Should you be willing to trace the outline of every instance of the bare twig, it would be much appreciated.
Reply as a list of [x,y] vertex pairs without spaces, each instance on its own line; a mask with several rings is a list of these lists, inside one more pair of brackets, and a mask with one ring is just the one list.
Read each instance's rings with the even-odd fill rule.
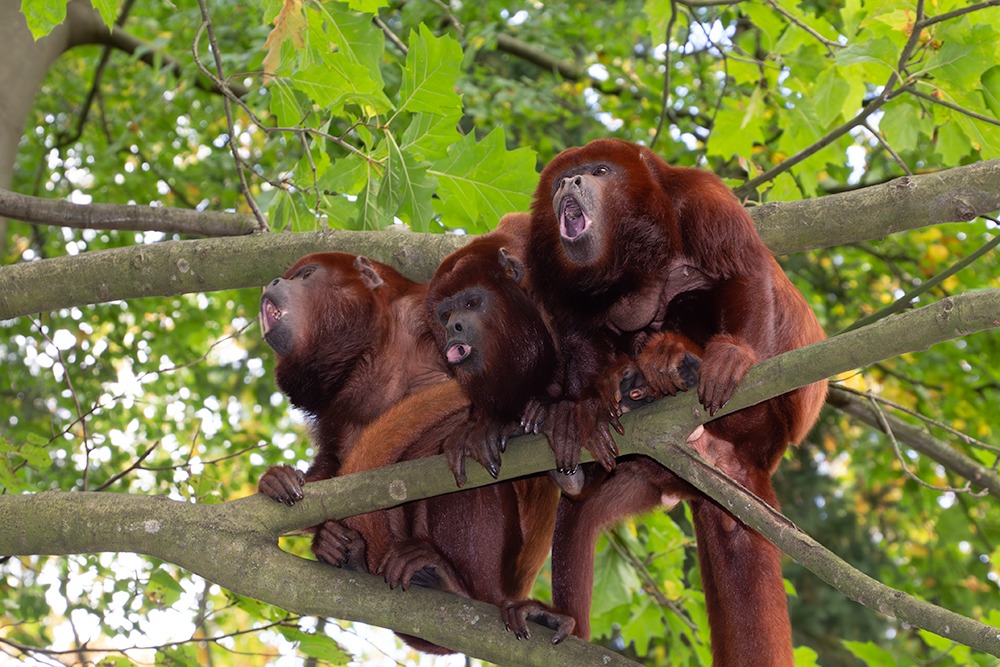
[[830,55],[834,54],[836,49],[842,48],[841,45],[826,38],[806,23],[782,7],[773,0],[767,0],[766,4],[782,16],[791,23],[803,30],[822,44]]
[[[195,38],[192,47],[193,56],[200,70],[207,76],[211,77],[216,84],[223,92],[223,101],[227,120],[228,136],[228,141],[237,169],[243,194],[258,223],[260,230],[268,231],[269,227],[266,219],[256,202],[250,190],[246,177],[245,168],[239,153],[239,149],[232,110],[231,99],[237,97],[230,91],[228,82],[225,77],[221,56],[214,29],[205,0],[198,0],[199,5],[203,19]],[[198,54],[200,38],[203,31],[207,32],[211,51],[215,62],[217,76],[213,76],[201,62]]]
[[948,101],[923,92],[911,87],[906,91],[919,98],[947,108],[977,120],[991,124],[1000,126],[1000,120],[964,108]]
[[655,150],[655,146],[661,135],[669,112],[672,70],[672,54],[670,46],[672,37],[678,14],[677,1],[671,0],[671,15],[665,30],[664,42],[665,48],[665,65],[663,89],[661,100],[661,111],[659,120],[649,146],[650,150]]
[[891,304],[868,316],[855,321],[841,332],[846,332],[874,322],[889,315],[912,307],[914,300],[920,295],[940,284],[945,280],[976,261],[981,257],[987,254],[1000,244],[1000,235],[999,233],[975,251],[954,264],[947,269],[927,280],[908,292]]

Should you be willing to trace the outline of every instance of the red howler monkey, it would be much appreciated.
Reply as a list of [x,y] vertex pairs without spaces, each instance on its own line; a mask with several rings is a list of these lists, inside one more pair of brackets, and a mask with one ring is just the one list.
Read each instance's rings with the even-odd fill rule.
[[[778,549],[649,458],[629,457],[615,467],[615,448],[606,424],[615,417],[613,384],[620,376],[623,355],[631,357],[655,395],[673,394],[692,385],[690,358],[700,358],[698,397],[711,415],[726,404],[752,363],[822,339],[824,334],[816,318],[758,236],[749,216],[718,177],[696,169],[671,167],[646,148],[620,140],[601,140],[560,153],[543,171],[533,203],[528,265],[537,296],[554,318],[565,363],[564,400],[551,406],[545,427],[561,469],[574,469],[582,442],[605,469],[587,469],[587,484],[577,500],[561,500],[553,549],[553,594],[555,606],[577,617],[577,633],[587,637],[595,538],[599,529],[616,519],[682,498],[691,499],[711,632],[712,651],[716,665],[792,665],[791,635]],[[691,446],[772,506],[778,505],[770,479],[788,443],[799,443],[815,421],[825,397],[826,383],[821,381],[711,422]]]
[[530,220],[527,214],[508,214],[502,218],[495,231],[479,237],[445,258],[436,271],[428,289],[427,306],[435,337],[454,375],[472,402],[470,427],[444,446],[460,487],[465,483],[464,457],[469,454],[496,477],[507,438],[521,420],[527,403],[533,397],[547,397],[556,379],[557,352],[550,329],[537,305],[528,296],[527,278],[522,261]]
[[[555,388],[558,353],[544,314],[527,294],[528,280],[519,256],[523,253],[531,217],[524,214],[510,214],[502,218],[495,231],[477,238],[444,259],[435,274],[428,289],[427,308],[434,323],[435,337],[456,378],[471,402],[470,428],[445,441],[445,450],[459,486],[465,483],[464,458],[469,453],[496,478],[501,454],[508,436],[516,430],[530,400],[548,396]],[[532,620],[557,630],[552,642],[559,642],[574,628],[574,620],[526,597],[527,588],[518,596],[508,596],[503,608],[505,624],[520,638],[530,636],[527,621]],[[544,476],[535,476],[516,483],[529,483],[556,492],[556,487]]]
[[[426,287],[409,280],[389,266],[344,253],[331,252],[308,255],[297,261],[284,275],[269,284],[261,296],[261,318],[265,339],[277,353],[275,381],[294,406],[310,415],[316,456],[305,475],[289,465],[271,466],[259,480],[258,491],[289,506],[301,499],[303,483],[337,476],[345,456],[363,428],[407,394],[448,379],[446,367],[440,359],[422,311]],[[335,565],[345,564],[358,569],[364,567],[364,544],[352,530],[330,520],[319,526],[312,547],[318,558]]]
[[[305,477],[289,466],[275,466],[266,472],[259,485],[261,492],[289,505],[302,498],[302,483],[440,453],[443,439],[466,426],[470,404],[459,385],[444,373],[444,363],[429,328],[425,308],[426,287],[407,280],[390,267],[340,253],[323,253],[305,257],[266,289],[260,301],[265,337],[279,355],[275,379],[294,404],[313,417],[317,454]],[[554,525],[557,489],[543,476],[406,504],[400,508],[324,523],[317,531],[312,548],[319,558],[329,563],[383,574],[391,586],[428,585],[499,605],[508,600],[525,598],[547,555]],[[413,637],[404,637],[413,647],[438,654],[449,650]],[[459,530],[472,518],[474,530]]]

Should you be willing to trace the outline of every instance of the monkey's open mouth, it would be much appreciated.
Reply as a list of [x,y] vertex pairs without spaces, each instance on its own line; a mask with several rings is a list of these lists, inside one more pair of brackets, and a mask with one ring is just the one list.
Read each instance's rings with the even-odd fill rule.
[[261,310],[260,315],[265,335],[270,332],[273,327],[281,318],[283,314],[281,310],[267,297],[263,296],[261,300]]
[[468,357],[472,351],[472,347],[464,343],[455,343],[448,347],[446,353],[447,361],[450,363],[455,364],[459,363]]
[[560,230],[562,237],[569,240],[573,240],[582,234],[586,230],[589,225],[589,220],[576,198],[572,196],[566,196],[561,200],[559,213],[560,225]]

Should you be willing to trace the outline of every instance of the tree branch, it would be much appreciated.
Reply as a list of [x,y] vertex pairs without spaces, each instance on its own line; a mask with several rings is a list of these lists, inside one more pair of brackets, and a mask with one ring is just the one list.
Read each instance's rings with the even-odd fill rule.
[[[443,256],[467,242],[469,237],[415,233],[357,232],[329,230],[320,232],[257,235],[225,239],[174,241],[49,259],[0,267],[0,320],[63,308],[113,300],[262,286],[304,255],[330,249],[364,255],[394,265],[414,280],[428,280]],[[905,177],[864,189],[798,202],[770,203],[748,209],[764,241],[775,254],[782,254],[874,238],[933,224],[965,220],[1000,209],[1000,158],[927,175]],[[166,208],[148,209],[136,206],[97,205],[86,207],[62,203],[66,211],[75,214],[86,208],[95,209],[103,219],[129,219],[180,216],[230,216]],[[0,216],[4,215],[5,197],[0,196]],[[16,195],[10,202],[31,202]],[[240,226],[253,218],[239,217]]]
[[130,231],[155,231],[198,236],[221,237],[251,234],[256,228],[256,221],[252,215],[206,211],[178,208],[107,204],[80,205],[63,200],[41,198],[0,189],[0,216],[30,223],[84,229]]
[[[307,485],[304,499],[289,509],[258,494],[218,505],[193,505],[160,498],[85,492],[0,496],[0,555],[70,554],[103,551],[133,551],[168,560],[240,594],[272,603],[297,613],[348,618],[407,632],[489,660],[521,664],[600,664],[591,660],[623,660],[619,656],[573,641],[554,650],[545,640],[550,631],[537,628],[538,642],[517,642],[501,631],[495,608],[416,587],[405,594],[390,591],[376,578],[338,570],[291,556],[275,548],[278,536],[332,518],[340,518],[456,490],[443,455]],[[696,456],[684,443],[688,433],[705,418],[692,392],[625,414],[626,437],[619,439],[620,454],[643,454],[659,460],[848,597],[875,610],[1000,657],[1000,631],[885,586],[850,566],[797,528],[792,522]],[[822,378],[971,333],[1000,326],[1000,288],[951,298],[756,364],[722,415]],[[551,468],[552,454],[540,436],[515,438],[506,453],[500,481]],[[485,470],[477,466],[469,469],[466,489],[494,483]],[[599,651],[581,658],[583,649]]]
[[853,191],[800,201],[767,203],[748,209],[770,249],[777,255],[810,249],[823,248],[845,243],[879,238],[885,235],[949,221],[967,221],[1000,208],[1000,158],[928,174],[901,177],[888,182]]

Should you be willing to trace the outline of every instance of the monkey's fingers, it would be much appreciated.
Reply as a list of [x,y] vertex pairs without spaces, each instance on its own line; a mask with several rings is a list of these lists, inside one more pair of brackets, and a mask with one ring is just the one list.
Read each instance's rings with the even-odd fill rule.
[[262,476],[258,484],[258,491],[276,501],[291,506],[303,498],[303,486],[306,480],[303,473],[291,466],[283,465],[270,467]]
[[465,457],[466,453],[464,433],[454,433],[444,442],[443,449],[449,467],[455,477],[456,483],[458,487],[464,486],[467,481],[465,469]]
[[328,520],[319,526],[313,540],[312,550],[319,560],[335,567],[347,567],[351,569],[364,569],[366,545],[364,540],[359,533],[333,520]]
[[576,406],[575,415],[580,441],[593,455],[595,460],[607,470],[611,471],[615,468],[618,451],[616,443],[611,435],[608,422],[598,417],[601,413],[600,399],[588,399],[579,402]]
[[573,402],[563,401],[556,406],[556,413],[553,417],[551,432],[547,434],[555,459],[556,469],[561,473],[571,474],[575,472],[579,464],[579,454],[581,447],[578,425],[576,419]]
[[545,427],[545,423],[547,414],[547,407],[543,403],[536,399],[532,398],[527,403],[524,409],[521,421],[521,426],[526,434],[538,434],[542,432]]
[[517,601],[505,601],[501,609],[501,615],[507,630],[514,632],[517,639],[530,639],[529,620],[556,631],[551,640],[553,644],[558,644],[571,634],[575,626],[575,620],[570,616],[558,613],[547,606],[534,600],[521,600]]
[[699,400],[712,416],[729,401],[748,370],[756,359],[754,351],[735,337],[726,335],[718,335],[707,345],[700,369]]
[[620,409],[617,414],[614,410],[609,412],[609,423],[615,430],[620,435],[624,436],[625,432],[624,428],[621,423],[619,418],[621,414]]

